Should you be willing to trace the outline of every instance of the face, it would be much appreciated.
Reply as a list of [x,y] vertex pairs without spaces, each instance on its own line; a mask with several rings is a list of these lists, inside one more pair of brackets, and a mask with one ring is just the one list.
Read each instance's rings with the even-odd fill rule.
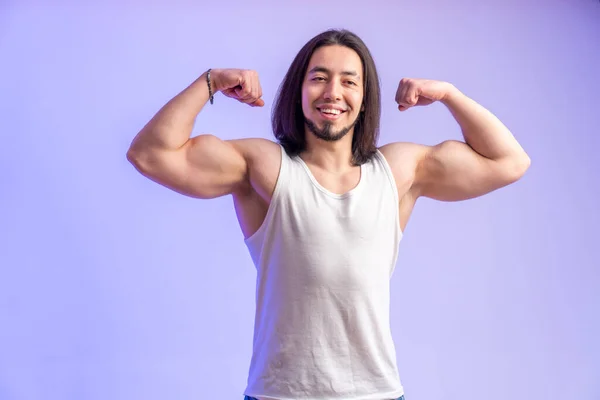
[[304,115],[306,128],[318,138],[328,141],[334,141],[339,140],[352,131],[362,109],[363,95],[363,72],[362,63],[357,53],[353,50],[344,46],[333,45],[319,48],[312,54],[304,79],[302,89],[302,107]]

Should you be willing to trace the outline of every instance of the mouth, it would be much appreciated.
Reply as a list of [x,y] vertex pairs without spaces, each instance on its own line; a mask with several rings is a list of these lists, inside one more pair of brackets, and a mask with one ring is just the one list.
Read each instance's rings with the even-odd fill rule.
[[337,109],[322,107],[324,108],[317,107],[317,111],[318,110],[321,117],[328,120],[336,120],[340,118],[342,114],[343,114],[347,111]]

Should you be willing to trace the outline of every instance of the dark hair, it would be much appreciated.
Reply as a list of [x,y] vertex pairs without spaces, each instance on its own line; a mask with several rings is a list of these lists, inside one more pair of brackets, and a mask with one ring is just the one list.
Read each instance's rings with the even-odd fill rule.
[[380,89],[379,80],[374,61],[365,43],[355,34],[347,30],[328,30],[316,36],[303,46],[293,61],[277,93],[272,114],[272,126],[275,137],[284,148],[289,155],[296,155],[302,152],[306,147],[304,116],[301,104],[302,85],[311,56],[319,47],[334,45],[339,45],[347,47],[355,51],[360,57],[363,67],[363,75],[364,95],[363,99],[364,111],[359,113],[358,119],[354,127],[354,134],[352,144],[352,162],[356,165],[365,164],[375,153],[378,136],[381,111]]

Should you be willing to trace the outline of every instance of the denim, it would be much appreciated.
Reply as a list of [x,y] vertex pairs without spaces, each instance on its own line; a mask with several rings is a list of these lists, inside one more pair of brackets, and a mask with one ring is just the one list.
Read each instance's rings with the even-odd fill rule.
[[[245,396],[244,400],[258,400],[253,397]],[[406,397],[402,396],[397,399],[398,400],[405,400],[405,398]]]

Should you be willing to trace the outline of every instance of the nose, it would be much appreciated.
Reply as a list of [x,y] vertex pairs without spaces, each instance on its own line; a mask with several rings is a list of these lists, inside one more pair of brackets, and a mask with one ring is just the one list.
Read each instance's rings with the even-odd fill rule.
[[337,101],[341,100],[341,88],[339,84],[335,79],[332,79],[327,83],[324,94],[324,99],[329,100],[333,100]]

